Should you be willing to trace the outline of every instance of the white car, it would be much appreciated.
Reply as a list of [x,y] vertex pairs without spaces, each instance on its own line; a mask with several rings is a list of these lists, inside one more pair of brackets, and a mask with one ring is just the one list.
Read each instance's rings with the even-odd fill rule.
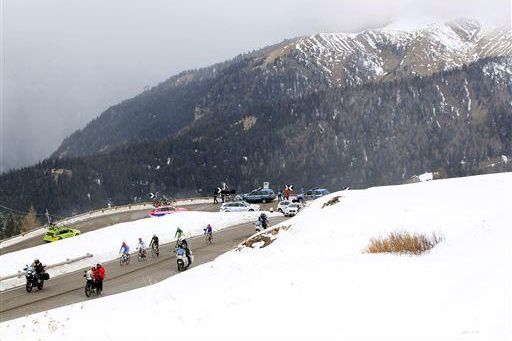
[[280,202],[279,203],[277,206],[276,210],[281,213],[284,213],[285,208],[292,202],[285,200],[284,200]]
[[260,206],[255,204],[250,204],[246,202],[242,201],[237,201],[239,202],[230,202],[222,204],[220,208],[220,212],[234,212],[253,211],[258,211],[260,210]]
[[283,212],[285,216],[293,216],[297,214],[301,208],[301,204],[299,203],[290,203],[290,204],[286,206]]

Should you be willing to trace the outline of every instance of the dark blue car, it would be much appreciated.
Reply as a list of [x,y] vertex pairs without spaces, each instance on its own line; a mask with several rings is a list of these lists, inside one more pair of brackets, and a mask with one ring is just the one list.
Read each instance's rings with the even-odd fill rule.
[[303,202],[309,200],[313,200],[321,197],[330,193],[327,189],[321,188],[315,188],[309,190],[304,193],[298,194],[294,200],[292,201],[297,202]]
[[249,203],[259,203],[259,202],[263,203],[272,202],[277,197],[272,189],[265,189],[261,188],[252,191],[248,193],[242,195],[242,199]]

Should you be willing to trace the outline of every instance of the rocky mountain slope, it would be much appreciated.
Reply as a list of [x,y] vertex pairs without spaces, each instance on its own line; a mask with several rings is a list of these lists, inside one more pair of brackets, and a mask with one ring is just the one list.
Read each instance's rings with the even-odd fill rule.
[[434,24],[412,31],[403,31],[390,28],[364,31],[357,34],[323,33],[288,41],[206,68],[182,73],[135,97],[110,108],[83,129],[76,132],[64,141],[52,157],[81,156],[110,151],[122,144],[170,138],[187,128],[204,115],[223,115],[223,112],[213,112],[212,108],[221,105],[223,111],[244,113],[243,107],[255,102],[272,101],[283,98],[298,98],[319,91],[334,87],[342,88],[379,81],[385,81],[418,75],[425,76],[441,71],[453,69],[482,58],[512,55],[512,32],[487,28],[472,20],[460,20],[443,24]]

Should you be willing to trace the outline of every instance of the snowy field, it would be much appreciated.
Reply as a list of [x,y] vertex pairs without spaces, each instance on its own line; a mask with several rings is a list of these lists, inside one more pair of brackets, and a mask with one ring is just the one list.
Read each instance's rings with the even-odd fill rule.
[[[161,244],[175,240],[174,235],[178,225],[184,231],[187,237],[203,234],[203,230],[209,222],[216,231],[234,225],[257,220],[258,215],[262,212],[244,212],[220,213],[185,211],[164,216],[147,218],[131,222],[121,223],[86,233],[69,239],[65,239],[58,242],[45,244],[0,256],[0,278],[17,272],[37,258],[44,264],[56,264],[67,259],[77,258],[91,252],[93,257],[68,264],[51,268],[48,271],[51,277],[80,269],[95,263],[108,261],[119,257],[119,250],[123,240],[130,246],[130,251],[135,251],[140,236],[148,244],[153,234],[158,235]],[[25,278],[23,277],[4,280],[0,282],[0,291],[25,283]]]
[[[257,339],[414,340],[511,340],[511,301],[512,173],[505,173],[445,180],[437,180],[407,185],[372,188],[367,190],[338,192],[317,200],[295,217],[282,224],[291,226],[288,230],[280,232],[273,243],[262,249],[245,248],[228,252],[215,260],[153,285],[123,293],[68,306],[6,322],[0,325],[3,340],[62,339],[68,340],[93,339],[121,340],[186,338],[191,339]],[[370,239],[394,231],[438,233],[445,239],[429,252],[419,256],[364,253]],[[342,196],[339,203],[321,208],[325,202],[338,195]]]

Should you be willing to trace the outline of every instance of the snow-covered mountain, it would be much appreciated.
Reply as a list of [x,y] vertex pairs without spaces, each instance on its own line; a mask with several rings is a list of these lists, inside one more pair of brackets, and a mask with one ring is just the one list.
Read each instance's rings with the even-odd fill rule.
[[485,26],[473,20],[459,20],[441,24],[433,24],[407,31],[391,26],[380,29],[364,31],[356,34],[334,33],[321,33],[302,38],[298,41],[284,47],[283,50],[289,50],[288,55],[296,59],[300,64],[314,68],[334,85],[351,85],[383,79],[390,79],[413,75],[428,75],[441,71],[456,68],[486,57],[503,56],[512,55],[512,32]]
[[[358,340],[509,340],[512,336],[511,326],[512,262],[510,247],[512,219],[510,208],[512,204],[512,173],[431,181],[409,185],[380,187],[357,191],[340,191],[317,200],[291,220],[282,223],[282,229],[272,236],[273,242],[265,247],[258,243],[229,252],[212,262],[198,266],[154,285],[27,316],[0,324],[3,340],[61,339],[70,340],[97,339],[109,340],[140,339],[163,339],[183,336],[188,339],[257,340],[339,339]],[[369,254],[365,252],[370,240],[397,231],[428,234],[437,233],[443,240],[428,252],[421,255]]]
[[294,39],[261,49],[203,69],[184,72],[133,98],[110,108],[100,116],[65,140],[53,156],[58,157],[79,156],[111,151],[120,145],[124,145],[144,140],[157,140],[176,136],[182,129],[188,129],[195,120],[209,114],[223,114],[218,107],[225,112],[231,106],[243,106],[246,101],[253,103],[278,101],[283,99],[304,97],[312,93],[337,87],[356,86],[370,82],[394,80],[418,75],[427,76],[439,72],[461,67],[484,58],[512,56],[512,31],[488,27],[473,20],[465,19],[441,24],[432,24],[408,30],[404,30],[390,26],[379,29],[367,30],[356,34],[336,33],[321,33]]

